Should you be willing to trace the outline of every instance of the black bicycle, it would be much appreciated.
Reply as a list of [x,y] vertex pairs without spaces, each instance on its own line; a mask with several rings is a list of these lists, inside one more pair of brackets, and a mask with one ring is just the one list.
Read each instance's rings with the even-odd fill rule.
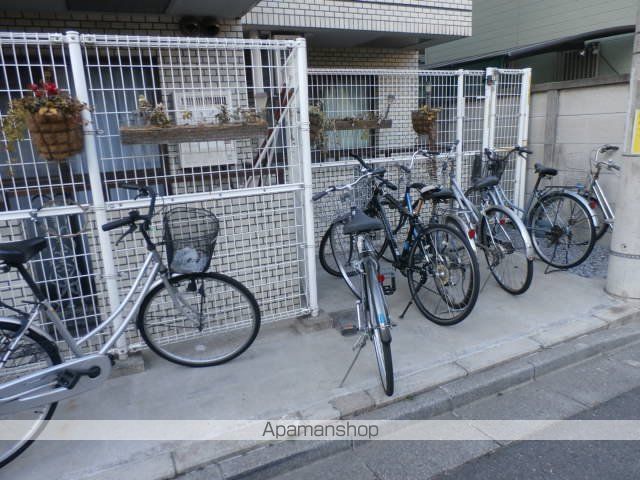
[[[392,266],[407,278],[412,298],[401,317],[414,302],[426,319],[440,325],[452,325],[460,322],[470,314],[477,300],[480,287],[479,269],[476,256],[469,242],[459,230],[445,224],[424,224],[418,216],[423,205],[431,201],[434,192],[423,187],[415,209],[412,204],[404,204],[384,189],[397,190],[396,186],[384,178],[384,169],[377,169],[382,172],[370,177],[375,180],[371,187],[371,193],[364,211],[368,216],[380,219],[383,225],[384,237],[378,240],[379,247],[375,247],[380,258],[384,250],[390,252]],[[357,295],[357,287],[349,280],[358,276],[352,266],[354,236],[344,231],[345,217],[338,217],[330,226],[324,237],[328,237],[334,261],[342,270],[348,270],[345,279],[351,290]],[[389,208],[408,220],[406,236],[400,247],[389,219]],[[381,281],[386,281],[385,294],[393,294],[396,288],[395,275],[381,275]],[[350,155],[358,161],[365,172],[372,172],[373,168],[356,155]],[[406,196],[410,188],[419,186],[407,184]]]

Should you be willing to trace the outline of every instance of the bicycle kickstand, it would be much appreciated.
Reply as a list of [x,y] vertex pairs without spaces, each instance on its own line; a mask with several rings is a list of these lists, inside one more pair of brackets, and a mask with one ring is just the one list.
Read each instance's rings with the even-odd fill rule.
[[413,303],[413,300],[410,300],[405,308],[399,316],[398,318],[403,319],[406,313],[409,309]]
[[339,385],[339,388],[343,387],[344,384],[351,371],[357,360],[361,351],[366,343],[366,334],[362,334],[361,336],[355,344],[353,348],[356,352],[354,357]]

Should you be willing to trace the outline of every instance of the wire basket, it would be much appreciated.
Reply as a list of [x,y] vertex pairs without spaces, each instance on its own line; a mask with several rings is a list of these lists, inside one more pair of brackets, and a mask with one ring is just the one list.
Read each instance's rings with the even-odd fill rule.
[[172,273],[191,273],[204,272],[209,268],[219,231],[219,219],[208,209],[184,207],[176,207],[168,210],[163,217],[163,233],[169,268]]
[[483,155],[479,153],[475,155],[473,162],[472,173],[472,179],[482,178],[493,175],[501,179],[507,166],[507,154],[502,155],[497,152],[493,154],[493,159],[484,159]]

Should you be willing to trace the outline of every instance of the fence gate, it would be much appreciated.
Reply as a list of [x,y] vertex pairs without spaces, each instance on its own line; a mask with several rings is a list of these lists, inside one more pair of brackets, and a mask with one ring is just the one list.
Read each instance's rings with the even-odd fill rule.
[[[495,69],[446,71],[441,70],[345,69],[310,69],[309,73],[309,100],[313,108],[321,111],[325,128],[322,135],[312,133],[311,151],[314,189],[318,190],[353,179],[355,161],[348,156],[355,152],[367,160],[387,166],[389,178],[397,180],[398,170],[393,165],[408,161],[415,149],[441,150],[459,138],[455,172],[464,187],[469,183],[474,159],[487,147],[499,148],[527,144],[530,69],[518,70]],[[503,182],[507,193],[519,204],[523,202],[526,166],[518,161],[506,168]],[[335,214],[336,198],[327,197],[315,206],[315,230],[317,243]],[[424,106],[437,110],[437,121],[430,135],[417,135],[412,125],[412,112]],[[415,179],[445,182],[436,168],[424,159],[420,159],[416,165]]]
[[[13,241],[52,231],[62,234],[49,239],[49,248],[29,265],[40,285],[47,291],[72,332],[82,334],[102,319],[124,296],[146,253],[142,242],[131,237],[116,247],[112,237],[98,228],[103,222],[124,216],[130,208],[145,209],[147,201],[133,199],[131,192],[117,187],[122,182],[149,184],[162,195],[158,207],[188,203],[212,209],[222,222],[212,268],[235,277],[255,293],[266,322],[316,311],[312,216],[304,214],[310,204],[311,176],[306,118],[307,104],[305,40],[279,41],[91,35],[0,33],[0,112],[5,115],[12,100],[29,94],[26,85],[44,80],[54,82],[92,107],[85,113],[85,152],[60,163],[42,161],[29,139],[17,143],[13,152],[0,152],[0,241]],[[151,140],[133,129],[145,122],[138,113],[140,101],[162,107],[175,127],[167,128],[166,138]],[[8,305],[19,306],[29,295],[16,275],[1,277],[0,296]],[[231,133],[200,134],[179,140],[171,137],[180,125],[201,125],[228,124]],[[141,344],[133,328],[118,346],[124,350]],[[153,228],[158,241],[162,238],[161,214]],[[266,124],[256,121],[255,114],[266,120]],[[33,212],[37,209],[38,222],[33,222]],[[42,326],[52,333],[51,325]]]

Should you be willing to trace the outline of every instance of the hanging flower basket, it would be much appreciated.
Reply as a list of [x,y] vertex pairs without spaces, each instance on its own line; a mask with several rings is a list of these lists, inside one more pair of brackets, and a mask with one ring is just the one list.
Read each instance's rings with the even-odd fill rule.
[[27,127],[31,135],[32,142],[41,157],[47,160],[62,161],[73,155],[82,152],[84,146],[83,137],[82,123],[80,118],[67,116],[58,113],[54,115],[48,115],[34,114],[27,118]]
[[411,118],[414,131],[420,135],[428,135],[430,143],[435,143],[435,141],[437,130],[437,115],[440,109],[430,107],[426,105],[419,109],[411,112]]
[[31,84],[27,87],[32,91],[33,96],[27,96],[14,100],[8,113],[3,122],[2,126],[10,151],[15,148],[14,143],[25,139],[25,130],[30,132],[32,142],[38,153],[43,159],[61,162],[83,150],[83,135],[81,111],[88,106],[62,91],[53,83],[41,82],[38,84]]

